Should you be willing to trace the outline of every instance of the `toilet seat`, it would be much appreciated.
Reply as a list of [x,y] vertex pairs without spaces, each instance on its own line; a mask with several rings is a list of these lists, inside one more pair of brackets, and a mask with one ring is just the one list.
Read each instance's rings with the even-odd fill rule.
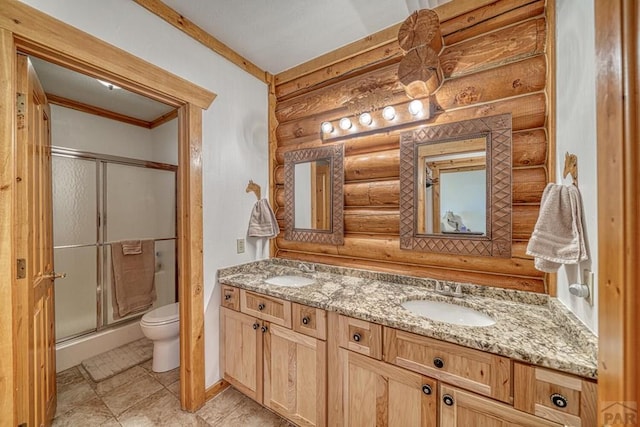
[[159,307],[143,315],[140,323],[150,326],[155,326],[168,324],[172,323],[179,322],[179,303],[175,303]]

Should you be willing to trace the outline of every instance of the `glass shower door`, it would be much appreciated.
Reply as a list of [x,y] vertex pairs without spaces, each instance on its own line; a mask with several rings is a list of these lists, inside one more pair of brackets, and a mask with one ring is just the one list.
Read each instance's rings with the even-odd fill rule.
[[68,157],[52,156],[54,252],[54,260],[57,270],[67,272],[67,277],[63,280],[57,280],[55,284],[55,292],[56,340],[61,341],[79,335],[96,330],[97,326],[97,290],[99,277],[98,264],[98,200],[97,179],[98,165],[96,161]]

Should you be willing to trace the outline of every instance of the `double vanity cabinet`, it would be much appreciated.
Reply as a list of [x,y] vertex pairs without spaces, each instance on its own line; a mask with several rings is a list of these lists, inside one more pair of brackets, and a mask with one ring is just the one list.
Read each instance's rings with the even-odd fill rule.
[[233,286],[233,279],[222,285],[221,330],[221,366],[223,378],[244,394],[300,426],[530,426],[557,426],[566,425],[587,427],[596,425],[596,382],[592,379],[522,362],[511,358],[338,313],[294,302],[253,290]]

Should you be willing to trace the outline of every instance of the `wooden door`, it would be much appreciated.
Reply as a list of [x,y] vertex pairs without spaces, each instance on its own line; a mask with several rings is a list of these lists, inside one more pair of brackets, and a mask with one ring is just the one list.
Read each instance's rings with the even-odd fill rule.
[[294,422],[300,426],[326,426],[326,343],[318,339],[272,324],[264,337],[264,405]]
[[466,427],[470,426],[479,427],[558,427],[564,425],[553,422],[519,411],[508,405],[443,384],[440,393],[440,405],[441,427]]
[[221,323],[220,352],[220,364],[223,378],[244,394],[261,403],[262,399],[262,374],[263,334],[260,329],[265,326],[258,320],[251,316],[221,307],[220,318]]
[[52,206],[50,131],[50,113],[45,94],[27,57],[19,54],[17,60],[18,101],[16,162],[17,168],[17,186],[16,221],[17,231],[16,250],[18,269],[18,293],[21,297],[18,310],[19,318],[24,320],[28,327],[18,326],[17,336],[26,340],[18,343],[17,371],[21,379],[19,404],[28,412],[29,426],[49,425],[55,414],[56,406],[54,303],[54,279],[58,277],[53,270]]
[[424,427],[437,425],[437,381],[432,379],[344,349],[340,349],[340,356],[343,366],[343,425],[351,427],[380,426],[398,427],[407,426]]

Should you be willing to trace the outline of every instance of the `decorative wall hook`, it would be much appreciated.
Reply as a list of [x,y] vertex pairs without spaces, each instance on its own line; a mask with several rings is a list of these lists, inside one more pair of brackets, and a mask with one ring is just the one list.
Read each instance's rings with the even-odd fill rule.
[[578,170],[577,166],[578,160],[577,155],[566,152],[565,157],[564,167],[563,174],[563,180],[569,174],[571,175],[573,184],[576,186],[578,185]]
[[259,201],[261,198],[261,187],[257,184],[250,180],[245,190],[246,193],[253,192],[256,196]]

